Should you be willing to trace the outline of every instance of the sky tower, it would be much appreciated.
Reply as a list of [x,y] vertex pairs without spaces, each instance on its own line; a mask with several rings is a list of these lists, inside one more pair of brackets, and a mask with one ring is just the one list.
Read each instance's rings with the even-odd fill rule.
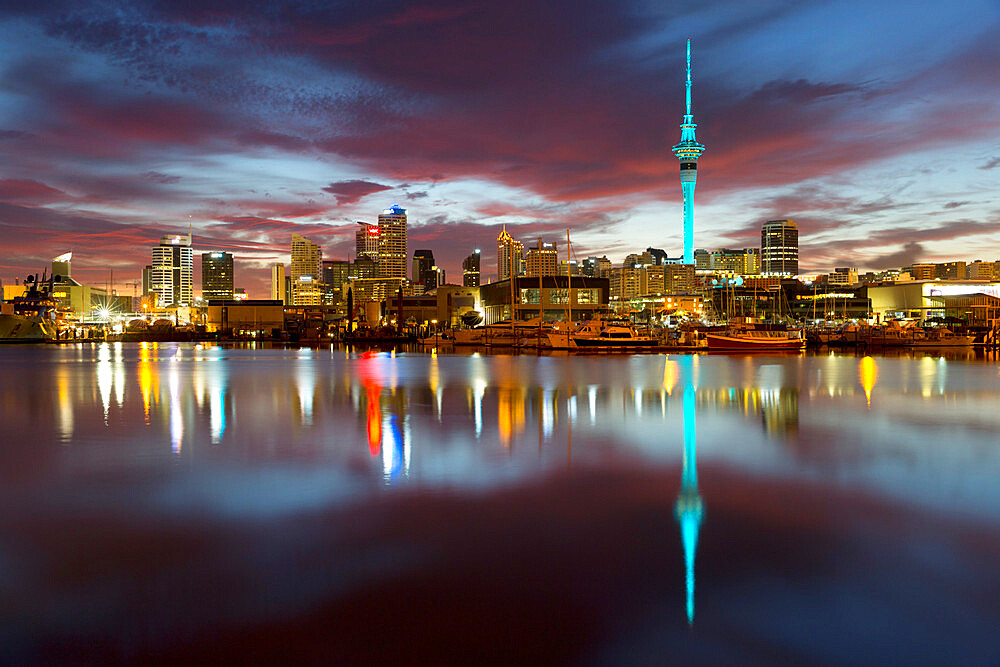
[[672,149],[680,162],[680,176],[683,198],[683,237],[684,249],[683,260],[685,264],[694,264],[693,226],[694,218],[694,196],[697,174],[697,160],[704,151],[705,146],[697,142],[695,134],[696,125],[693,120],[691,105],[691,43],[689,38],[687,42],[686,110],[681,126],[681,141]]

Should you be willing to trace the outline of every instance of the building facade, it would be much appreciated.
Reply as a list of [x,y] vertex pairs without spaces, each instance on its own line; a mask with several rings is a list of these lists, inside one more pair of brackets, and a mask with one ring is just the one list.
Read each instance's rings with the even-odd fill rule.
[[321,287],[322,265],[322,251],[319,245],[297,234],[293,234],[291,242],[291,256],[290,277],[292,285],[291,305],[318,305],[322,303],[323,291]]
[[395,204],[382,212],[378,218],[378,274],[379,278],[406,279],[407,273],[406,261],[407,257],[407,219],[406,210]]
[[525,275],[530,276],[549,276],[558,274],[558,261],[557,248],[555,243],[541,243],[539,247],[528,247],[525,259]]
[[414,284],[423,285],[423,292],[429,292],[437,287],[437,274],[435,261],[432,250],[427,249],[419,249],[414,251],[412,261],[411,280]]
[[497,240],[497,257],[498,281],[507,279],[512,275],[517,276],[523,273],[522,267],[524,262],[524,249],[523,244],[513,239],[504,227]]
[[270,300],[280,301],[284,304],[288,305],[286,299],[286,269],[284,264],[277,263],[271,265],[271,281]]
[[791,220],[773,220],[763,223],[761,230],[761,271],[762,275],[793,276],[798,273],[799,247],[797,224]]
[[466,257],[462,264],[463,276],[463,286],[468,287],[478,287],[480,284],[480,268],[481,252],[478,247],[473,253]]
[[358,221],[359,228],[356,232],[355,258],[367,257],[377,264],[379,248],[379,233],[378,226],[360,221]]
[[206,301],[211,299],[220,300],[234,300],[234,269],[233,254],[226,252],[202,253],[201,259],[202,279],[202,299]]
[[150,293],[156,294],[156,306],[162,308],[173,306],[187,306],[193,304],[193,261],[192,238],[190,233],[187,235],[161,236],[160,244],[152,249],[152,257],[150,272]]

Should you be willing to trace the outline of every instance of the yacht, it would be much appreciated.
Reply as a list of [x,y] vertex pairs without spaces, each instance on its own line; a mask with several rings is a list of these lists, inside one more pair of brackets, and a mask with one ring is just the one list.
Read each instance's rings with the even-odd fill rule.
[[[35,342],[43,342],[55,339],[57,331],[54,316],[58,302],[50,295],[44,276],[39,280],[37,276],[28,276],[25,280],[26,291],[24,295],[0,302],[0,343]],[[0,289],[0,298],[2,298],[2,289]]]
[[470,329],[458,329],[453,331],[453,344],[459,346],[468,345],[490,347],[533,347],[538,346],[540,340],[544,341],[544,337],[550,326],[542,322],[538,316],[529,320],[512,322],[508,320]]
[[630,322],[595,318],[584,322],[573,331],[556,331],[547,333],[548,347],[555,349],[628,349],[658,346],[659,342],[656,337],[640,334]]

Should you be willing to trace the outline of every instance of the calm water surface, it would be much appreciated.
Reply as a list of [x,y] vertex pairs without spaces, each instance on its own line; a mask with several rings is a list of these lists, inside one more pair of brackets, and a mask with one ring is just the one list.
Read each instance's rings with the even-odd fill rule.
[[537,661],[587,663],[782,661],[999,664],[1000,643],[1000,365],[976,358],[815,356],[602,356],[559,357],[353,353],[335,349],[231,349],[180,344],[0,347],[0,650],[6,662],[244,659],[260,662],[426,662]]

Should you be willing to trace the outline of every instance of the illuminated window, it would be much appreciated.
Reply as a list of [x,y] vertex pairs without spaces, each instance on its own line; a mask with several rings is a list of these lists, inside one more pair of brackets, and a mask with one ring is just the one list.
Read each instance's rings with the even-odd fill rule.
[[523,304],[540,304],[540,290],[537,288],[524,288],[520,290],[520,302]]

